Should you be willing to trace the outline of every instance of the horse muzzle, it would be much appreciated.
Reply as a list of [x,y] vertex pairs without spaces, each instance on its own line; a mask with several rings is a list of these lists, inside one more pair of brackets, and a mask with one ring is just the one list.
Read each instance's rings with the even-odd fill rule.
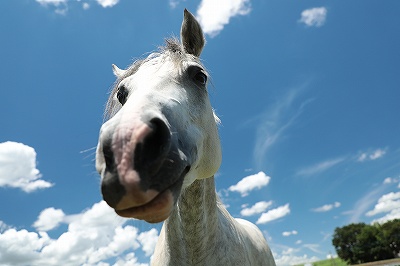
[[114,117],[108,121],[102,126],[96,157],[96,167],[102,177],[101,190],[103,198],[110,207],[114,208],[117,214],[124,217],[130,217],[145,220],[152,223],[160,222],[169,217],[180,191],[184,178],[190,169],[190,165],[185,155],[180,149],[177,139],[172,137],[171,132],[164,119],[158,118],[152,118],[147,123],[140,120],[129,123],[123,123]]

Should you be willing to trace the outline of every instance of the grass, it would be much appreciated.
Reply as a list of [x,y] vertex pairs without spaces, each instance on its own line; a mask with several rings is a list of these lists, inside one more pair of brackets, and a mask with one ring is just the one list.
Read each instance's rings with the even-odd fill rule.
[[[348,264],[344,261],[339,258],[335,258],[333,259],[329,259],[313,262],[307,265],[320,266],[347,266]],[[298,266],[303,266],[306,264],[302,264],[300,265],[295,265]]]

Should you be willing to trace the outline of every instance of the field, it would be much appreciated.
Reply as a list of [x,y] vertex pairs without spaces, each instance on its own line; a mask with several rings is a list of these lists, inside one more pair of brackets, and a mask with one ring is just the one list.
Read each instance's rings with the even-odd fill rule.
[[[334,258],[336,259],[330,259],[313,262],[308,264],[304,264],[296,265],[294,266],[307,266],[305,265],[312,266],[344,266],[348,265],[347,263],[343,261],[339,258]],[[356,266],[400,266],[400,260],[398,257],[397,259],[393,259],[380,261],[372,262],[363,264],[359,264]]]
[[335,259],[330,259],[318,261],[307,264],[295,265],[298,266],[303,266],[307,265],[318,266],[344,266],[348,265],[347,263],[343,261],[339,258],[333,258]]

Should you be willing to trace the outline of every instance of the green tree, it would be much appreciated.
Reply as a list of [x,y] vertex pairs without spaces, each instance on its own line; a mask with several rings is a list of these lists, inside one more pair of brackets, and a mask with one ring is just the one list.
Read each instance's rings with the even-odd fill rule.
[[336,228],[333,237],[332,243],[335,247],[338,256],[343,260],[351,264],[355,264],[382,260],[394,258],[400,253],[400,219],[396,219],[382,224],[377,223],[373,225],[367,225],[363,223],[351,224],[340,228]]
[[383,260],[393,258],[393,254],[388,245],[385,245],[385,238],[380,224],[376,224],[371,226],[366,226],[361,230],[360,234],[356,236],[357,243],[354,250],[355,255],[361,264],[362,263]]
[[358,247],[358,243],[357,236],[361,233],[362,229],[368,226],[364,223],[355,223],[339,228],[339,227],[335,229],[332,242],[335,248],[338,255],[341,259],[350,263],[351,264],[355,264],[359,262],[359,260],[356,253],[359,251]]
[[396,257],[400,252],[400,219],[394,219],[383,224],[382,226],[384,241],[384,245],[389,247],[394,257]]

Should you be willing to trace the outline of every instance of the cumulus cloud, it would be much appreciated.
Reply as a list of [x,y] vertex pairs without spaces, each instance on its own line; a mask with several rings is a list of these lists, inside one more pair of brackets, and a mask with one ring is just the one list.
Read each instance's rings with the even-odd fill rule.
[[256,224],[264,224],[269,222],[283,217],[289,214],[290,212],[289,204],[287,204],[274,209],[270,210],[267,212],[262,214],[258,220],[257,220]]
[[375,149],[377,150],[367,152],[363,152],[358,156],[357,161],[359,162],[372,161],[378,159],[382,157],[386,154],[386,149]]
[[153,254],[158,238],[158,231],[154,228],[149,231],[140,233],[137,239],[139,239],[138,240],[142,246],[142,250],[144,251],[146,256],[150,256]]
[[[0,248],[1,252],[0,265],[67,265],[100,265],[105,266],[114,261],[115,265],[140,265],[134,251],[141,247],[148,257],[153,251],[157,230],[153,229],[139,233],[139,229],[125,223],[129,220],[117,217],[113,211],[103,200],[82,213],[66,216],[62,210],[51,208],[46,209],[41,212],[35,225],[39,232],[30,232],[25,229],[5,228],[4,232],[0,232]],[[53,239],[45,232],[40,230],[50,230],[56,227],[61,221],[68,224],[68,229],[57,238]],[[48,220],[53,217],[57,221],[53,222]]]
[[305,254],[301,256],[295,254],[299,251],[297,249],[289,248],[287,248],[280,253],[282,254],[274,254],[275,261],[277,266],[296,265],[304,264],[304,265],[309,263],[312,262],[320,260],[319,258],[314,256],[309,258],[307,254]]
[[272,205],[272,201],[267,201],[269,202],[263,201],[255,203],[253,206],[252,206],[249,208],[245,208],[241,210],[240,214],[243,216],[250,216],[264,212],[266,209]]
[[320,27],[325,24],[327,13],[327,9],[324,7],[320,7],[316,8],[313,8],[302,11],[300,20],[298,22],[303,23],[308,26],[311,27],[311,26]]
[[259,172],[259,173],[245,177],[241,180],[235,185],[229,187],[228,191],[235,191],[240,193],[242,197],[247,196],[249,192],[255,189],[259,189],[265,186],[267,186],[270,180],[270,177],[268,176],[263,172]]
[[223,30],[224,26],[228,24],[231,18],[240,15],[245,15],[249,14],[251,10],[250,5],[250,0],[221,0],[217,1],[211,0],[202,0],[198,8],[197,13],[197,18],[202,27],[204,33],[209,35],[209,36],[213,37],[219,34],[221,30]]
[[344,161],[346,159],[343,157],[339,158],[331,159],[324,161],[320,162],[314,165],[306,167],[302,169],[298,170],[296,174],[299,175],[306,176],[318,174],[327,170]]
[[312,209],[312,211],[317,212],[326,212],[332,210],[333,208],[337,208],[341,206],[341,203],[340,202],[336,202],[332,204],[327,204],[320,207],[319,207]]
[[41,179],[42,176],[36,166],[36,153],[33,148],[21,143],[13,142],[0,143],[0,187],[7,187],[18,188],[28,193],[37,190],[51,187],[53,184]]
[[374,207],[374,209],[367,212],[366,215],[370,217],[379,214],[386,213],[386,215],[380,218],[373,221],[374,222],[380,222],[380,223],[393,219],[400,218],[400,192],[391,192],[389,193],[384,195],[380,197],[377,203]]
[[286,237],[289,236],[293,235],[297,235],[299,233],[295,230],[291,230],[293,231],[286,231],[281,234]]
[[38,220],[32,225],[39,231],[47,231],[51,230],[55,228],[64,220],[65,216],[64,212],[60,209],[56,209],[51,207],[46,209],[41,212],[38,218]]
[[398,184],[398,188],[400,188],[400,178],[396,178],[389,177],[385,178],[383,184],[396,184],[396,183]]

